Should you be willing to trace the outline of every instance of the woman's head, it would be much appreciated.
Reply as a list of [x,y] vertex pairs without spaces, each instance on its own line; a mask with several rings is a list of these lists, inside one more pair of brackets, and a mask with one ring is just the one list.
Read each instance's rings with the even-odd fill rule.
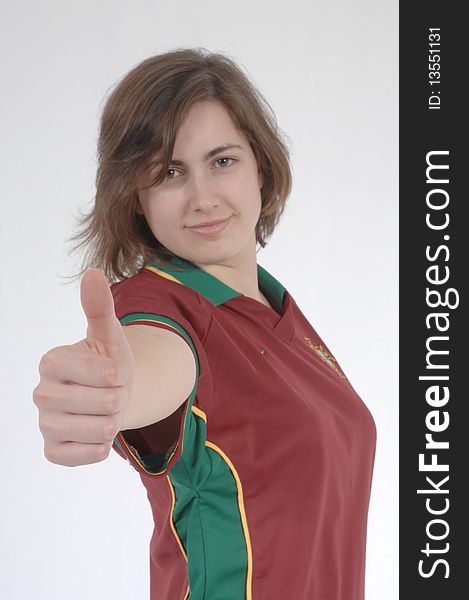
[[[198,264],[210,265],[223,263],[235,268],[246,262],[255,261],[256,243],[255,229],[259,219],[262,204],[261,191],[264,181],[253,151],[244,133],[236,127],[224,105],[215,99],[195,103],[177,129],[172,159],[164,181],[155,186],[151,184],[156,175],[151,170],[139,179],[139,205],[136,210],[145,216],[146,221],[159,243],[177,255]],[[196,227],[210,222],[227,220],[222,229],[218,225],[215,231]]]
[[[168,184],[167,175],[173,158],[183,159],[174,153],[177,133],[184,122],[189,124],[197,111],[207,120],[210,114],[226,115],[243,142],[245,156],[255,159],[259,176],[259,217],[254,225],[255,240],[263,247],[277,224],[291,189],[291,173],[288,150],[279,133],[274,114],[265,100],[235,63],[228,56],[199,49],[176,50],[148,58],[136,66],[120,80],[106,101],[102,114],[98,143],[98,161],[95,202],[90,213],[81,220],[83,230],[70,239],[82,240],[77,246],[87,245],[87,260],[79,276],[89,266],[102,268],[109,280],[121,279],[139,271],[146,262],[156,259],[163,262],[175,253],[175,246],[169,248],[154,235],[156,222],[150,227],[145,216],[145,199],[150,191],[160,192]],[[218,183],[213,178],[200,179],[214,203],[209,209],[198,207],[192,215],[184,214],[185,224],[189,225],[225,216],[234,207],[217,201],[217,195],[223,189],[221,167],[217,173]]]

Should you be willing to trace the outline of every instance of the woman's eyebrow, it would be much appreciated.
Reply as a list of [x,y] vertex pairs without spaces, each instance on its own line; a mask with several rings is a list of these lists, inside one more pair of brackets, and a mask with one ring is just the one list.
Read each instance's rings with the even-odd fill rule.
[[[220,152],[234,148],[237,148],[243,150],[243,147],[237,144],[223,144],[207,152],[204,158],[205,162]],[[171,164],[179,165],[183,166],[184,162],[178,159],[171,159]]]

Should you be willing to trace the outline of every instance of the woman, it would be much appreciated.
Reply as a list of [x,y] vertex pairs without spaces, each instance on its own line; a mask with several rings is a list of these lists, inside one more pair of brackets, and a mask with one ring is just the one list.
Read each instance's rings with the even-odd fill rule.
[[[256,262],[256,243],[264,248],[280,217],[292,185],[288,154],[267,104],[234,62],[224,55],[186,49],[151,57],[135,67],[116,87],[104,107],[100,129],[96,203],[78,236],[94,252],[87,265],[100,268],[112,283],[110,291],[102,274],[95,269],[82,270],[81,297],[88,324],[87,338],[72,346],[53,349],[41,360],[41,381],[34,394],[42,419],[46,458],[61,464],[84,464],[104,459],[112,447],[137,470],[147,491],[156,524],[150,545],[151,599],[270,600],[362,600],[364,595],[366,525],[376,439],[374,419],[353,389],[333,355],[281,283]],[[67,396],[75,401],[65,418],[63,405]],[[46,405],[44,398],[62,398]]]

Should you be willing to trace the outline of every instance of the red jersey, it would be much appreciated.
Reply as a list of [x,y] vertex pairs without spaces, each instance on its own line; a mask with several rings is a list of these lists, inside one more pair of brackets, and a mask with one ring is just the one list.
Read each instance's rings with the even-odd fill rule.
[[[150,600],[363,600],[365,567],[367,519],[377,433],[372,415],[353,388],[334,356],[298,307],[290,293],[265,269],[257,264],[259,288],[274,308],[241,294],[187,260],[175,256],[168,267],[150,261],[141,272],[111,286],[117,316],[122,325],[143,324],[170,329],[186,340],[196,359],[196,380],[190,396],[170,417],[146,427],[118,432],[112,447],[138,471],[150,502],[155,525],[150,544]],[[155,365],[155,402],[158,402],[158,369]]]

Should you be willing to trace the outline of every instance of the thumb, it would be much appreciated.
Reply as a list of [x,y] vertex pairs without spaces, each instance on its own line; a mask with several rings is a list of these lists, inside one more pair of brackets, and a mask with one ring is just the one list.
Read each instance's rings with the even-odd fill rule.
[[108,282],[103,273],[98,269],[93,268],[85,271],[80,284],[80,291],[81,303],[88,322],[86,341],[91,350],[99,354],[103,354],[118,360],[128,358],[131,351],[121,325],[115,314],[114,301]]

